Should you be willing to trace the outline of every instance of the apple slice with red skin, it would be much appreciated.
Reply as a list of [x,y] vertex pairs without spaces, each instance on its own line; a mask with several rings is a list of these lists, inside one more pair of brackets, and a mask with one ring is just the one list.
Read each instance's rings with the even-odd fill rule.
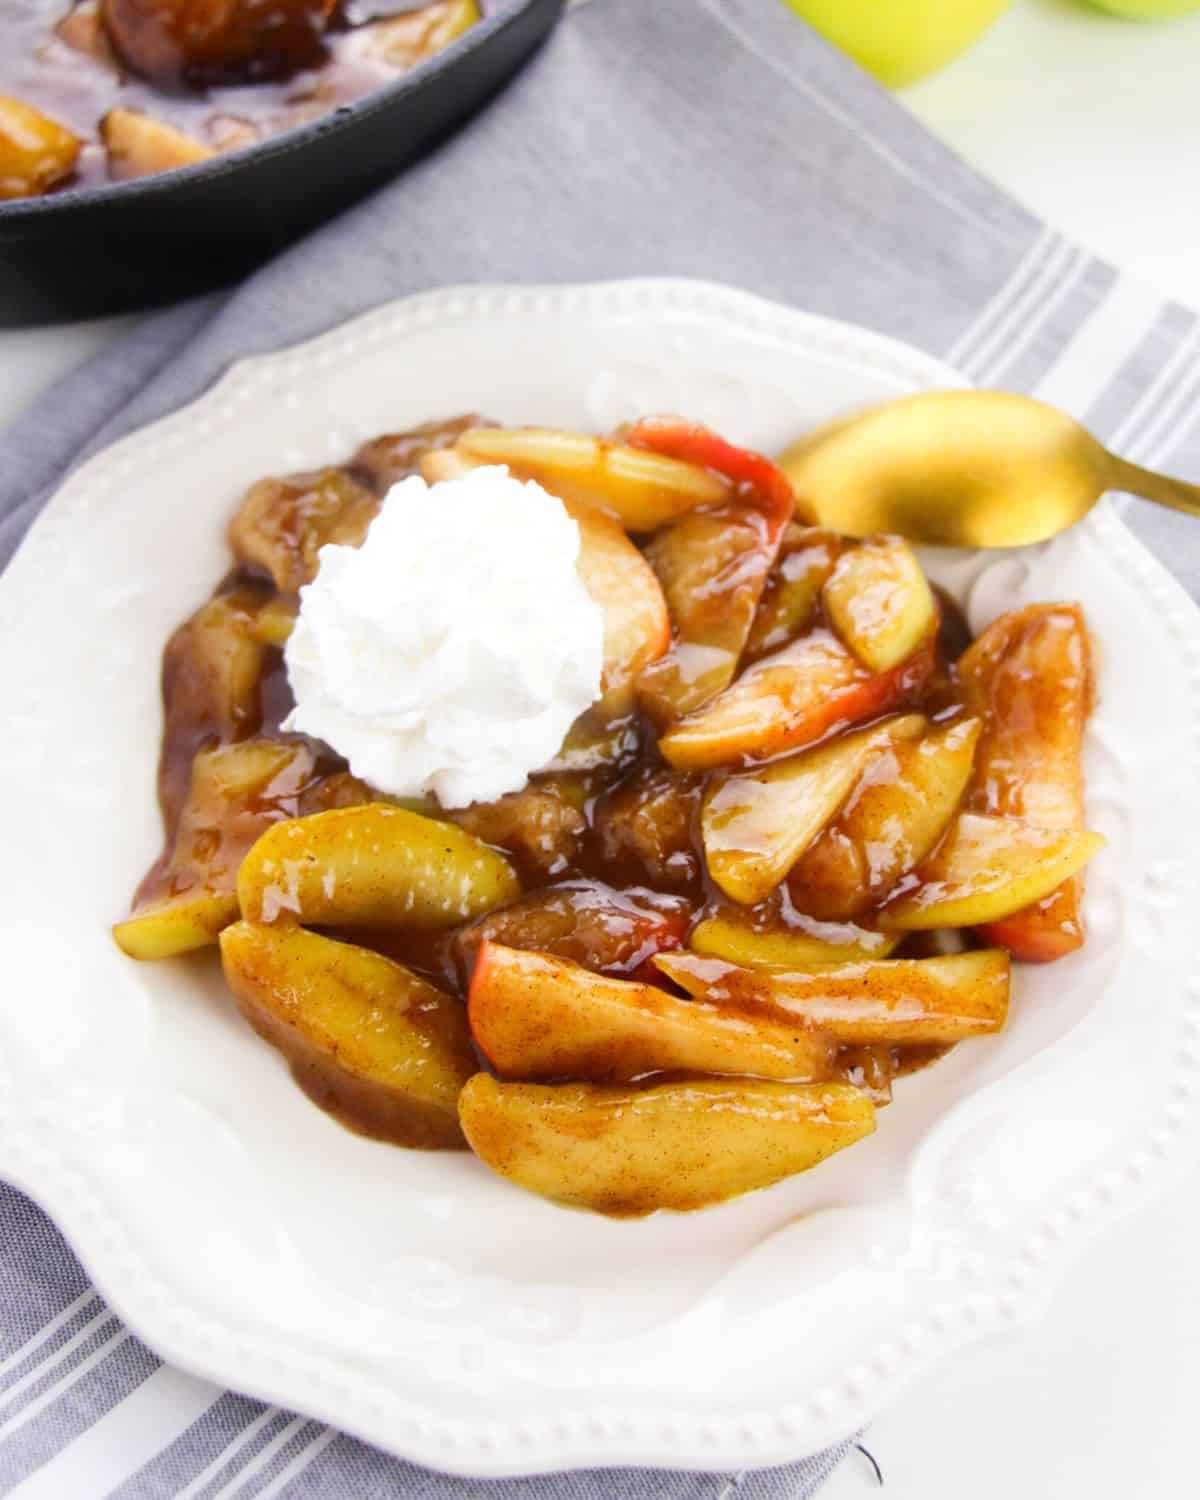
[[500,1075],[529,1081],[569,1078],[591,1081],[628,1081],[653,1072],[684,1072],[812,1081],[827,1076],[836,1052],[830,1036],[785,1017],[757,1014],[679,998],[658,987],[605,976],[549,954],[516,949],[485,941],[480,948],[468,997],[468,1020],[477,1046]]
[[[1082,754],[1084,732],[1094,693],[1090,641],[1080,606],[1072,603],[1034,604],[1003,615],[986,629],[959,660],[959,679],[969,705],[985,723],[965,804],[971,811],[1018,818],[1042,828],[1081,833],[1084,826]],[[1024,961],[1046,963],[1074,951],[1083,943],[1082,876],[1077,874],[1034,904],[983,927],[980,935]]]
[[820,628],[747,667],[733,685],[708,704],[681,720],[660,738],[660,749],[667,762],[679,770],[702,770],[768,759],[824,738],[829,733],[877,717],[899,705],[928,679],[935,665],[936,639],[932,633],[908,659],[886,673],[869,673],[831,632]]
[[850,1045],[946,1044],[1001,1030],[1007,1015],[1010,979],[1010,957],[998,949],[916,960],[892,959],[822,966],[811,970],[748,969],[687,953],[663,953],[655,959],[657,967],[694,997],[720,1005],[758,1007],[795,1017],[804,1023],[831,1032],[839,1043]]
[[639,703],[659,729],[708,702],[732,682],[786,528],[796,511],[795,495],[785,476],[764,456],[735,446],[700,425],[673,418],[652,418],[641,421],[625,435],[630,446],[702,466],[728,480],[734,498],[722,507],[686,514],[652,540],[646,554],[663,587],[676,633],[670,650],[641,676],[638,688]]

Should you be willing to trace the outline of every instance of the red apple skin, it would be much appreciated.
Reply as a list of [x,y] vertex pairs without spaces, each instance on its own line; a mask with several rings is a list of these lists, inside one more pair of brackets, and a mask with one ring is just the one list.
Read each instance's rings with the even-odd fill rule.
[[[1082,742],[1095,691],[1090,640],[1080,605],[1073,603],[1035,604],[1003,615],[980,635],[959,661],[959,678],[969,705],[985,719],[966,803],[970,810],[1022,818],[1045,827],[1079,830],[1084,826]],[[1081,948],[1086,936],[1081,910],[1083,878],[1076,874],[1040,902],[978,930],[985,943],[1005,948],[1018,961],[1045,964]]]
[[626,443],[707,468],[728,479],[740,496],[771,516],[815,523],[816,518],[807,504],[799,500],[785,474],[766,457],[752,450],[732,444],[701,424],[671,416],[652,416],[641,419],[622,436]]

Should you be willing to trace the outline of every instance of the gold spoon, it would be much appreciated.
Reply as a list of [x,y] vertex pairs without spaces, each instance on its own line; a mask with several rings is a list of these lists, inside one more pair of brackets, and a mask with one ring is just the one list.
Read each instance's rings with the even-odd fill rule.
[[811,501],[822,524],[853,537],[892,531],[918,543],[1011,548],[1052,537],[1082,518],[1106,490],[1118,489],[1190,514],[1200,515],[1200,488],[1144,469],[1111,454],[1067,413],[1024,396],[986,390],[949,390],[893,400],[826,424],[788,448],[778,461],[800,496]]

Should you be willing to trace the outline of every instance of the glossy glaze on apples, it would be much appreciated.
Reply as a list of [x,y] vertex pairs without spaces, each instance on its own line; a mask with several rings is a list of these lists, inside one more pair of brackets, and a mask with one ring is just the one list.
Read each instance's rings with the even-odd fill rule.
[[[500,1173],[558,1200],[622,1214],[701,1205],[794,1172],[867,1133],[895,1078],[1005,1024],[1011,958],[1051,960],[1082,942],[1080,869],[1100,843],[1083,829],[1082,739],[1093,690],[1087,632],[1077,605],[1032,606],[1000,618],[974,644],[953,603],[934,591],[900,538],[847,541],[820,529],[773,465],[686,421],[653,418],[610,438],[489,427],[474,415],[373,440],[342,466],[255,483],[229,526],[234,571],[166,646],[163,670],[165,725],[159,784],[167,844],[115,936],[132,957],[163,957],[221,940],[229,983],[253,1025],[285,1054],[306,1091],[357,1130],[408,1145],[470,1145]],[[326,746],[278,729],[291,705],[281,649],[325,542],[359,543],[389,485],[410,473],[448,478],[493,461],[556,492],[581,526],[580,574],[605,613],[605,657],[600,699],[572,728],[557,759],[508,797],[454,811],[378,796]],[[447,1093],[462,1085],[466,1027],[483,1060],[504,1081],[473,1080],[459,1129],[445,1115]],[[709,1170],[685,1142],[689,1132],[728,1153],[724,1168]],[[767,1123],[775,1098],[796,1132],[789,1148]],[[756,1139],[771,1160],[746,1165]]]

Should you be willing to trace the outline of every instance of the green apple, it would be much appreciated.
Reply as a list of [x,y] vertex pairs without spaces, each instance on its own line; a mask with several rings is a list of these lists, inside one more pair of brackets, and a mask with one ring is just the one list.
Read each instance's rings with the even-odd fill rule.
[[[787,5],[889,86],[904,86],[943,66],[968,47],[1007,7],[1011,0],[784,0]],[[1114,8],[1127,3],[1132,9],[1140,0],[1114,0]],[[1156,0],[1145,0],[1141,7],[1148,12]],[[1157,0],[1161,8],[1172,0]]]
[[1144,20],[1176,17],[1200,9],[1200,0],[1091,0],[1092,4],[1102,9],[1130,19]]

